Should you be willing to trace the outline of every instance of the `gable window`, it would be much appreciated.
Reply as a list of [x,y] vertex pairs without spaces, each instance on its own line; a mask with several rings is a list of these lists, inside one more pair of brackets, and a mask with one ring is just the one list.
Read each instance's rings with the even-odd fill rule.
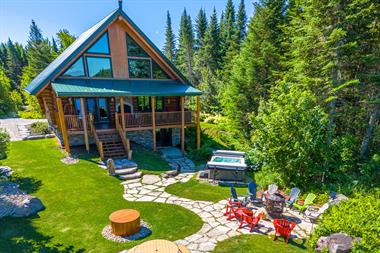
[[101,36],[87,51],[86,53],[99,54],[105,54],[109,55],[110,53],[108,37],[108,33],[107,32]]
[[127,49],[128,60],[129,76],[130,78],[139,79],[171,79],[169,76],[146,52],[132,37],[127,34],[126,33]]
[[88,72],[89,77],[106,78],[110,78],[114,75],[112,73],[111,60],[110,58],[100,57],[86,57],[87,60]]
[[83,59],[81,56],[79,59],[70,66],[62,76],[67,77],[84,77],[85,75]]

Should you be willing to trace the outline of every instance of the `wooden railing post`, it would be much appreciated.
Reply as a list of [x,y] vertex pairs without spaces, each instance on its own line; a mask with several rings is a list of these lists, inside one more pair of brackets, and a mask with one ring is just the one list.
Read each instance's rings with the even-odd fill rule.
[[123,131],[125,132],[125,119],[124,104],[124,98],[122,97],[120,97],[120,102],[121,118],[121,122]]
[[185,151],[185,120],[184,103],[185,97],[181,96],[180,100],[181,104],[181,151],[183,155]]
[[66,152],[70,155],[70,148],[69,144],[68,135],[66,127],[66,123],[65,121],[63,108],[62,103],[62,99],[59,97],[58,96],[56,100],[57,104],[58,112],[60,121],[62,137],[63,137],[64,144]]
[[152,115],[152,130],[153,146],[153,151],[156,151],[156,127],[155,110],[155,97],[151,97],[151,101]]
[[198,96],[197,99],[197,108],[196,117],[197,133],[197,150],[201,149],[200,148],[201,136],[200,119],[200,96]]
[[86,113],[85,109],[85,105],[84,98],[80,98],[81,107],[82,117],[82,121],[84,133],[85,144],[87,152],[89,153],[90,149],[89,144],[88,130],[87,123]]

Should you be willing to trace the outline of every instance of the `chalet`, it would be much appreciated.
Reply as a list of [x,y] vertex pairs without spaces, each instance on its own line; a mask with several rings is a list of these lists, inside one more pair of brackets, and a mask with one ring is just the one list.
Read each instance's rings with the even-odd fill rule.
[[119,8],[115,10],[80,36],[26,87],[27,92],[37,97],[41,107],[47,118],[50,125],[56,132],[67,153],[70,153],[70,146],[85,145],[88,152],[91,143],[95,143],[102,158],[130,156],[131,152],[130,140],[156,150],[157,146],[171,145],[175,146],[179,145],[184,153],[185,140],[184,129],[190,126],[197,126],[197,144],[199,149],[200,141],[200,133],[199,116],[201,91],[197,90],[175,66],[152,42],[125,13],[122,9],[122,4],[119,0]]

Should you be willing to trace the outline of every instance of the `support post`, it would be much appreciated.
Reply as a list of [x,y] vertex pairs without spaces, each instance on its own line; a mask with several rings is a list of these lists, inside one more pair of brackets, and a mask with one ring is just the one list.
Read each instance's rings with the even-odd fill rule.
[[65,149],[68,154],[69,156],[70,154],[70,148],[69,144],[67,131],[66,127],[66,123],[65,121],[63,108],[62,103],[62,99],[58,97],[56,100],[57,104],[58,111],[60,122],[62,135],[64,142]]
[[197,109],[196,116],[197,132],[197,150],[201,149],[200,148],[201,139],[201,135],[200,118],[200,96],[198,96],[197,99]]
[[151,101],[152,115],[152,128],[153,144],[153,150],[156,151],[156,128],[155,111],[155,97],[151,97]]
[[120,97],[120,106],[121,116],[121,120],[123,132],[125,132],[125,119],[124,104],[124,98],[122,97]]
[[89,143],[88,129],[86,113],[85,108],[85,102],[84,98],[80,98],[81,109],[82,115],[82,121],[84,133],[85,144],[87,152],[89,153],[90,150]]
[[181,105],[181,151],[183,155],[185,151],[185,120],[184,103],[185,97],[182,96],[180,99]]

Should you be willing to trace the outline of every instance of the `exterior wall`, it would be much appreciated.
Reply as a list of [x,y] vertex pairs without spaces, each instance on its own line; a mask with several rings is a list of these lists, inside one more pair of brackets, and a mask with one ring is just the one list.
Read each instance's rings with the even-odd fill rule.
[[181,144],[181,129],[179,128],[173,128],[172,131],[172,146],[176,146]]
[[152,131],[150,130],[142,130],[144,131],[139,131],[127,132],[127,138],[136,143],[145,147],[149,149],[152,149],[153,147],[153,138]]

